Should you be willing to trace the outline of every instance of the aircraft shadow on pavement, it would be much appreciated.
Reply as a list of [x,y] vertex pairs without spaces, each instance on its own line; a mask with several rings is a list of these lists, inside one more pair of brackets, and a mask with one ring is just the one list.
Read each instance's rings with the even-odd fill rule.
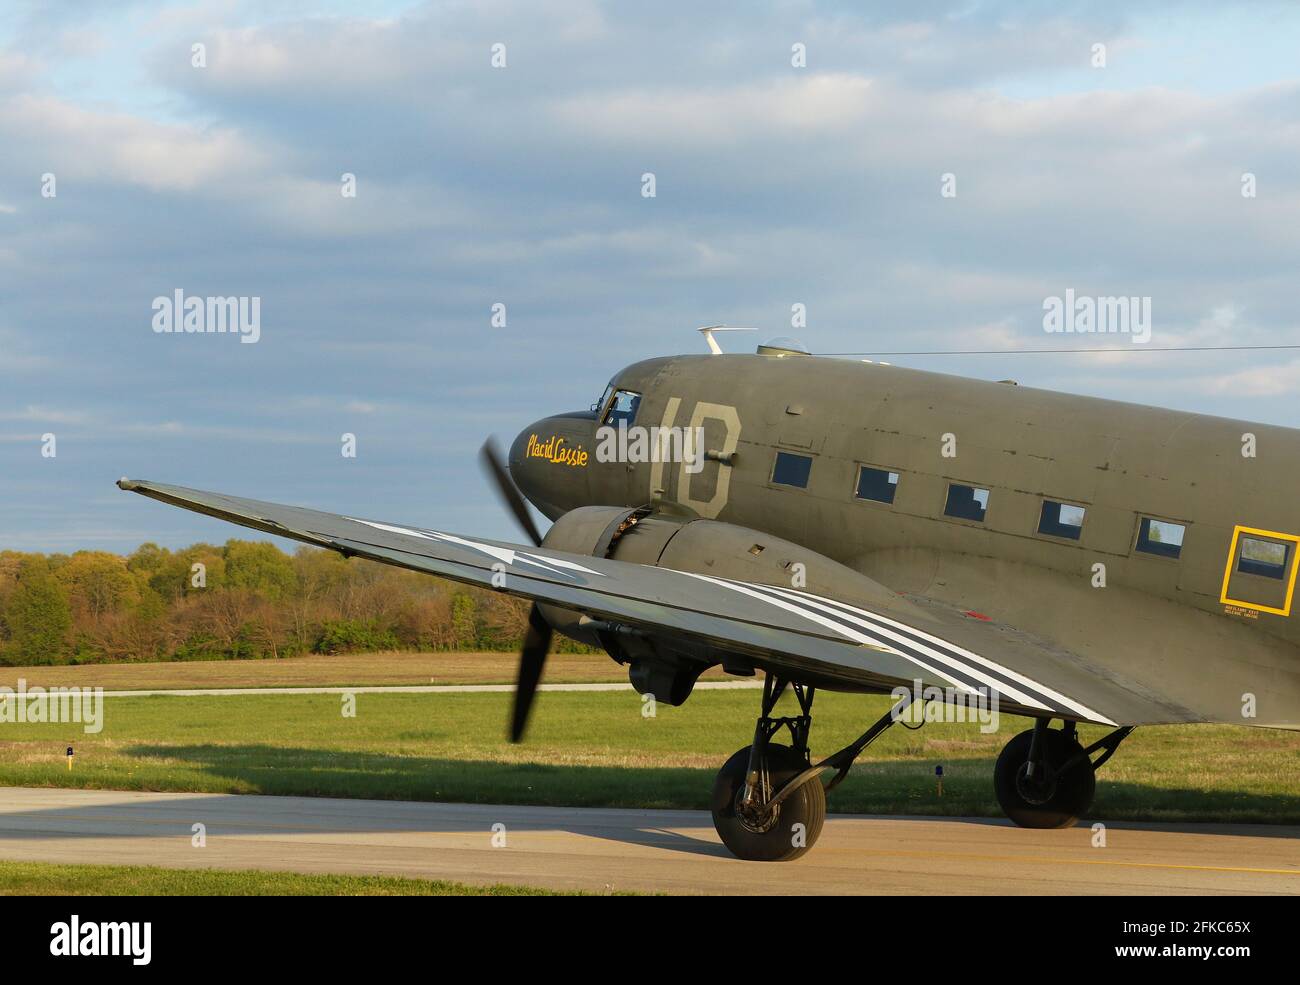
[[[177,834],[188,838],[193,821],[206,821],[210,837],[222,833],[223,817],[231,820],[227,833],[400,832],[483,832],[486,844],[494,821],[494,805],[510,805],[510,831],[559,831],[700,855],[730,857],[713,835],[708,817],[678,818],[677,808],[636,806],[658,802],[704,811],[713,779],[712,769],[681,767],[600,766],[461,760],[346,750],[210,744],[186,746],[133,746],[126,753],[142,760],[162,759],[234,783],[231,792],[280,796],[386,801],[370,815],[323,803],[313,812],[277,805],[251,818],[244,809],[230,813],[229,800],[199,795],[167,804],[132,802],[27,812],[24,819],[48,820],[65,836],[102,837],[105,826],[79,832],[74,820],[97,816],[122,822],[107,829],[122,836],[158,836],[158,821],[135,824],[163,813],[177,817]],[[1300,795],[1267,795],[1237,791],[1164,790],[1159,794],[1167,801],[1226,816],[1244,812],[1287,819],[1300,816]],[[1133,814],[1133,805],[1152,801],[1150,787],[1099,778],[1097,799],[1083,826],[1102,819],[1108,827],[1208,833],[1207,823],[1177,819],[1149,821],[1107,818],[1107,809]],[[852,787],[881,782],[880,770],[915,769],[918,790],[928,794],[934,784],[922,762],[877,760],[872,763],[874,776],[854,775],[830,798],[830,807],[863,816],[865,803]],[[918,810],[896,802],[869,816],[997,825],[1010,824],[1003,818],[929,815],[918,799]],[[1300,837],[1300,827],[1234,822],[1229,833],[1257,837]],[[31,831],[5,830],[3,838],[46,837],[51,828],[36,823]],[[617,809],[639,817],[578,815],[571,808]],[[455,813],[428,810],[429,802],[456,806]],[[698,834],[672,830],[702,827]]]

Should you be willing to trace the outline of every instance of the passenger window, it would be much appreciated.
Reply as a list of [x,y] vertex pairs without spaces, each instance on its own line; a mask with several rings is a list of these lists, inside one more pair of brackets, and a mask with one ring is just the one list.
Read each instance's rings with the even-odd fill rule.
[[635,418],[641,397],[641,395],[627,390],[619,390],[615,394],[604,421],[606,425],[617,426],[621,423],[631,426]]
[[812,459],[806,456],[777,451],[772,476],[773,483],[805,488],[808,482],[812,463]]
[[1043,502],[1038,530],[1041,534],[1075,540],[1079,540],[1086,511],[1084,507],[1048,500]]
[[1287,570],[1288,546],[1282,543],[1262,540],[1247,536],[1242,536],[1237,571],[1282,580]]
[[1136,550],[1146,553],[1176,559],[1180,556],[1186,526],[1181,524],[1144,517],[1140,521]]
[[983,522],[987,508],[989,497],[989,490],[956,483],[949,484],[947,499],[944,512],[947,516]]
[[893,503],[900,475],[895,472],[873,468],[866,466],[860,466],[856,488],[857,498],[889,504]]

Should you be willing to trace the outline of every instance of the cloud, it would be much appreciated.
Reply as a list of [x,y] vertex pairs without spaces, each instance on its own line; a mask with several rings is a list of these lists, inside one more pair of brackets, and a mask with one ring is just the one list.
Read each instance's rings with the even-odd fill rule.
[[[1209,4],[1066,7],[998,3],[756,4],[745,11],[586,2],[555,7],[511,0],[380,5],[373,17],[337,2],[312,15],[303,4],[212,0],[164,6],[143,1],[68,11],[25,7],[0,51],[0,380],[0,420],[9,422],[0,471],[22,490],[10,499],[53,529],[59,509],[78,516],[91,490],[127,471],[299,502],[356,496],[372,515],[461,517],[470,533],[514,535],[479,490],[473,448],[486,428],[506,432],[557,408],[587,406],[621,364],[700,346],[693,328],[711,322],[761,325],[764,335],[788,334],[792,303],[808,307],[804,341],[817,351],[1043,348],[1042,299],[1065,292],[1153,297],[1154,345],[1287,343],[1295,338],[1294,272],[1300,259],[1300,91],[1292,59],[1267,42],[1295,22]],[[1238,416],[1245,399],[1260,417],[1295,424],[1296,367],[1286,359],[1100,354],[1087,357],[899,358],[893,362]],[[256,346],[150,332],[150,299],[179,288],[193,294],[261,296],[264,334]],[[58,466],[44,469],[21,432],[44,412],[64,414]],[[1206,77],[1179,67],[1217,35],[1229,35]],[[364,427],[357,460],[340,460],[337,435]],[[112,530],[115,498],[77,529]],[[1091,44],[1107,43],[1108,68],[1089,68]],[[58,198],[40,197],[40,175],[58,174]],[[190,66],[193,42],[207,44],[208,67]],[[793,43],[807,45],[808,68],[790,66]],[[1241,197],[1244,171],[1257,175],[1258,197]],[[490,326],[492,304],[508,306],[507,327]],[[494,43],[507,45],[508,68],[491,67]],[[357,176],[356,198],[340,194],[343,173]],[[645,171],[657,177],[655,198],[640,194]],[[946,173],[956,175],[956,198],[939,194]]]
[[567,130],[592,134],[600,141],[642,147],[662,146],[664,142],[685,143],[697,150],[755,139],[794,138],[820,133],[843,134],[858,130],[876,106],[871,79],[851,74],[813,74],[705,92],[687,87],[609,93],[588,93],[558,101],[552,110],[553,121]]
[[36,422],[42,424],[59,424],[74,425],[84,423],[89,419],[89,415],[84,412],[76,410],[68,410],[43,406],[28,405],[21,410],[14,412],[0,413],[0,420]]
[[1261,366],[1238,370],[1221,375],[1209,375],[1202,378],[1202,385],[1213,393],[1230,395],[1237,399],[1259,399],[1293,395],[1300,392],[1300,359],[1292,359],[1278,364]]
[[26,157],[39,148],[49,170],[57,175],[103,183],[136,185],[156,192],[199,191],[263,168],[267,162],[266,153],[231,129],[163,125],[125,114],[79,107],[50,95],[22,93],[0,102],[0,131],[12,135],[13,145],[24,147]]

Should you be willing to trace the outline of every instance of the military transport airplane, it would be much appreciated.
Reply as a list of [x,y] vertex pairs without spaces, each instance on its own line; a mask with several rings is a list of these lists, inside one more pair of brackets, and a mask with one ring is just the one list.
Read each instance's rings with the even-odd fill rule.
[[[707,667],[766,678],[753,741],[722,765],[711,805],[722,842],[741,859],[785,860],[806,852],[821,831],[827,795],[869,743],[895,721],[901,702],[848,746],[814,762],[808,750],[815,690],[886,692],[920,683],[952,700],[977,694],[1036,723],[1007,743],[995,766],[995,794],[1008,817],[1028,828],[1069,826],[1092,805],[1096,772],[1136,725],[1222,722],[1300,730],[1300,629],[1291,615],[1300,549],[1300,512],[1291,498],[1300,466],[1300,431],[868,363],[811,357],[795,342],[777,339],[752,354],[687,355],[641,361],[619,372],[590,410],[543,418],[520,432],[503,464],[488,442],[484,460],[532,543],[519,545],[123,478],[121,488],[249,527],[355,556],[500,590],[532,601],[510,734],[520,738],[554,630],[603,648],[628,669],[636,690],[679,705]],[[705,452],[673,461],[597,455],[600,428],[700,428]],[[1085,749],[1077,736],[1081,721],[1113,729]],[[519,492],[553,523],[541,537]],[[797,696],[798,715],[774,716],[781,694]]]

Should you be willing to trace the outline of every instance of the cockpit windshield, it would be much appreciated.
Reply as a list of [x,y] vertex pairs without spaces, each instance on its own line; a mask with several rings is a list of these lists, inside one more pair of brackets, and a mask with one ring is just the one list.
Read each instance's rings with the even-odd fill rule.
[[616,426],[623,424],[630,427],[634,423],[641,396],[641,394],[626,390],[618,390],[614,395],[603,423],[607,425]]
[[598,413],[604,409],[607,405],[611,396],[615,389],[614,383],[610,382],[607,386],[603,394],[599,400],[591,406],[591,410]]

